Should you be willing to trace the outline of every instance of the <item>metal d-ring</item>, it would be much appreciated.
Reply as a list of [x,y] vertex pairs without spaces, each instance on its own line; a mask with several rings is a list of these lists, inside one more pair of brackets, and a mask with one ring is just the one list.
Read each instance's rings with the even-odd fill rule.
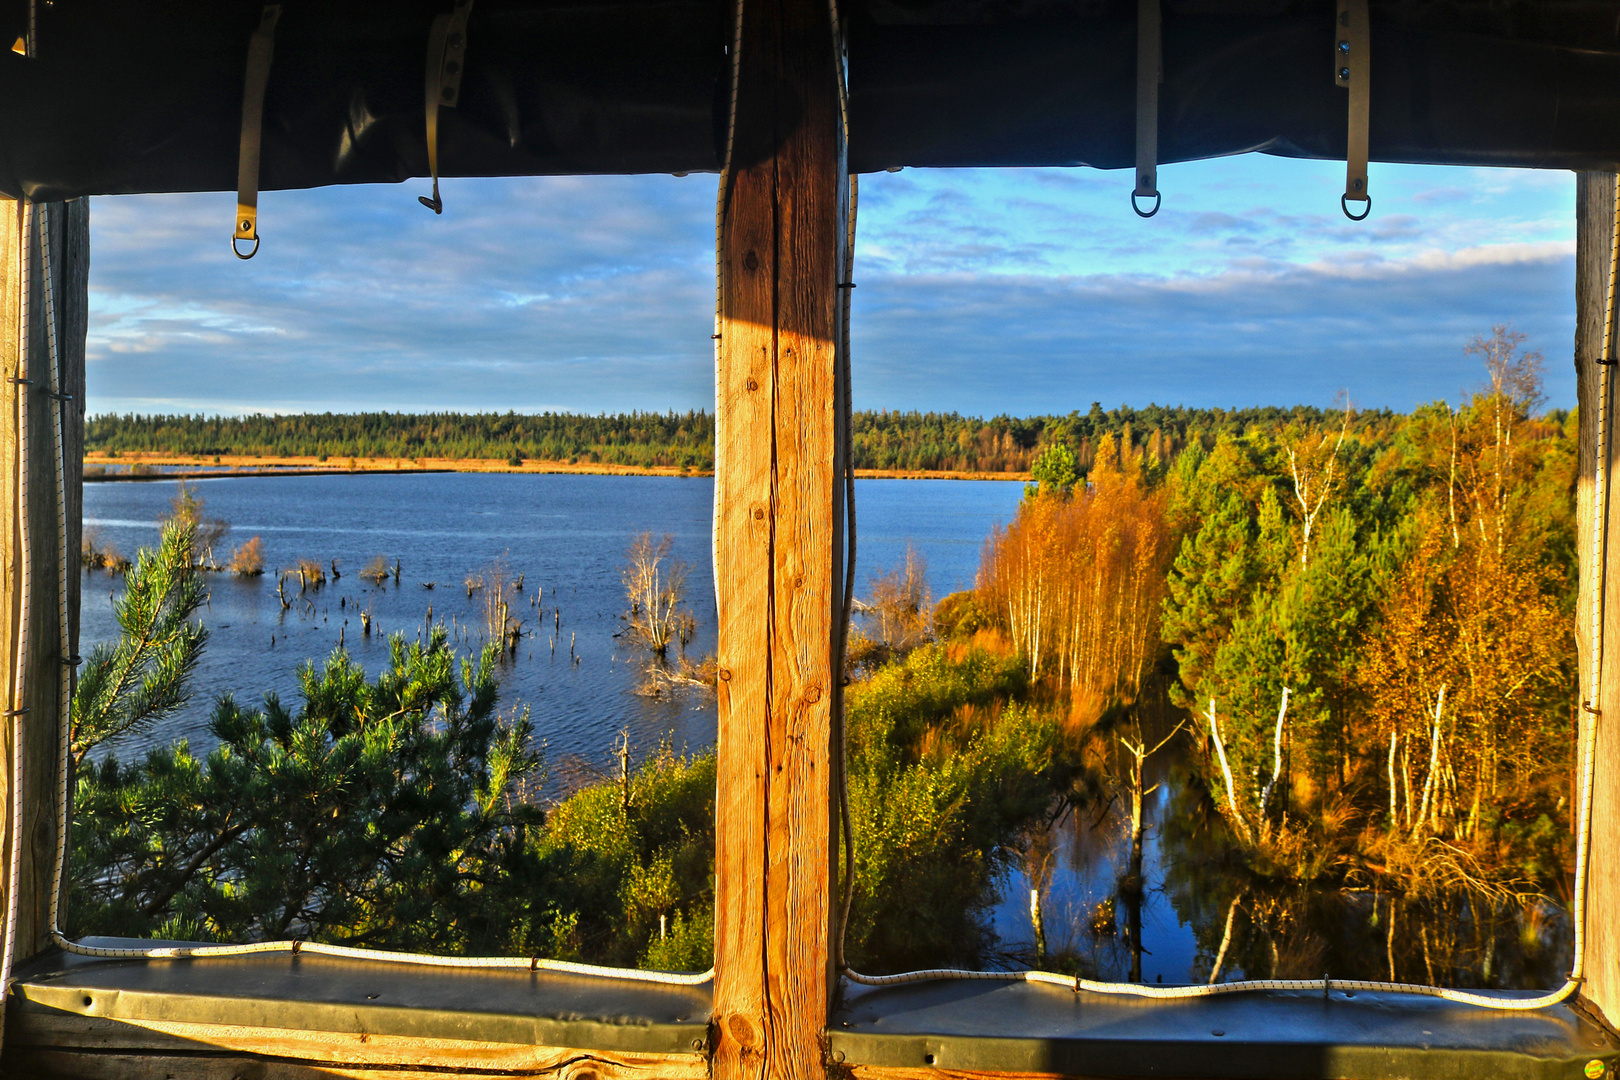
[[233,236],[231,243],[233,252],[239,259],[246,260],[253,258],[256,254],[258,250],[260,242],[260,238],[256,235],[251,238],[253,242],[253,247],[245,254],[238,249],[237,243],[240,238]]
[[1346,217],[1350,220],[1359,222],[1366,219],[1370,214],[1372,202],[1370,196],[1365,196],[1366,208],[1360,216],[1354,215],[1348,210],[1348,195],[1341,195],[1341,207]]
[[1134,212],[1140,217],[1146,219],[1156,215],[1162,204],[1162,194],[1156,190],[1152,194],[1155,200],[1151,210],[1144,212],[1137,204],[1139,193],[1133,191],[1131,198],[1131,205]]

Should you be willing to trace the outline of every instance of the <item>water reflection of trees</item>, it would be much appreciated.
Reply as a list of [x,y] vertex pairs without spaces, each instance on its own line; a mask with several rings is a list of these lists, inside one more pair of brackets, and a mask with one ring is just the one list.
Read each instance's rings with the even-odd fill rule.
[[1516,900],[1463,889],[1436,887],[1416,892],[1393,892],[1376,879],[1342,885],[1277,878],[1256,871],[1245,847],[1231,835],[1208,790],[1180,767],[1162,827],[1164,890],[1179,919],[1190,925],[1198,944],[1198,957],[1190,977],[1198,981],[1250,978],[1319,978],[1325,975],[1469,987],[1538,988],[1557,982],[1569,965],[1571,944],[1567,914],[1545,899]]

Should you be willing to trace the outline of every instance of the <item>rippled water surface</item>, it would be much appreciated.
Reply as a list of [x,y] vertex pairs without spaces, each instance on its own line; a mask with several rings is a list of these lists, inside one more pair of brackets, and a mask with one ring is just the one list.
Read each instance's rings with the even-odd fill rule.
[[[484,595],[468,597],[462,582],[502,559],[512,575],[523,574],[524,590],[513,609],[529,631],[514,662],[502,669],[502,704],[528,706],[554,760],[573,754],[599,760],[620,728],[629,727],[632,746],[645,753],[665,738],[693,750],[713,743],[715,725],[714,699],[701,691],[657,699],[635,694],[646,655],[616,638],[626,606],[621,572],[632,537],[645,530],[674,537],[674,555],[689,564],[688,597],[699,627],[688,654],[695,660],[714,648],[714,605],[709,542],[713,487],[711,478],[490,474],[251,477],[195,481],[206,515],[230,522],[223,549],[259,535],[269,572],[259,579],[210,574],[211,601],[203,617],[212,631],[190,706],[144,739],[142,745],[187,736],[195,749],[207,748],[207,717],[218,694],[256,702],[266,690],[296,700],[298,662],[327,655],[341,641],[372,676],[387,662],[386,634],[401,631],[414,639],[428,616],[454,625],[470,648],[484,627]],[[925,555],[935,596],[972,583],[984,537],[1015,510],[1022,485],[1002,482],[880,480],[857,482],[859,582],[899,562],[909,541]],[[158,520],[169,512],[176,482],[86,484],[84,524],[127,555],[158,540]],[[304,558],[337,563],[342,576],[281,610],[274,571]],[[85,648],[114,634],[109,597],[122,583],[102,572],[85,572],[82,637]],[[358,573],[377,556],[401,562],[400,584],[369,585]],[[381,633],[362,636],[360,613],[369,609]],[[114,746],[125,757],[140,746]]]

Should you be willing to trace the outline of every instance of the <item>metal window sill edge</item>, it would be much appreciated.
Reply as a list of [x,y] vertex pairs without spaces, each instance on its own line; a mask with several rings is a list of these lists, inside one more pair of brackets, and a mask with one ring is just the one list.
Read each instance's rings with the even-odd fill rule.
[[1265,993],[1162,1002],[1061,990],[1023,983],[939,982],[873,990],[849,988],[828,1032],[828,1049],[835,1063],[907,1070],[933,1068],[952,1073],[1006,1072],[1095,1077],[1182,1077],[1317,1080],[1401,1080],[1412,1076],[1445,1080],[1589,1080],[1593,1061],[1601,1064],[1595,1075],[1611,1080],[1620,1074],[1620,1039],[1572,1007],[1560,1006],[1536,1012],[1496,1012],[1425,998],[1375,994]]

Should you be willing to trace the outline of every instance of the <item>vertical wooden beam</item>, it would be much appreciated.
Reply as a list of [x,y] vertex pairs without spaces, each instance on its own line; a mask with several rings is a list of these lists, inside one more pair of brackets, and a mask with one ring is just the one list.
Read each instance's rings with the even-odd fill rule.
[[744,0],[734,138],[721,247],[724,286],[717,388],[716,562],[719,633],[715,1078],[823,1076],[823,1034],[832,999],[833,760],[834,638],[842,587],[840,308],[838,290],[844,260],[847,181],[831,17],[826,0]]
[[[1620,465],[1620,433],[1615,430],[1616,413],[1607,416],[1609,446],[1607,478],[1607,557],[1602,659],[1598,716],[1581,709],[1577,753],[1591,724],[1597,724],[1591,843],[1586,898],[1585,980],[1580,998],[1612,1027],[1620,1027],[1620,503],[1613,491]],[[1596,569],[1592,544],[1593,491],[1599,405],[1598,358],[1604,355],[1604,334],[1616,187],[1614,174],[1586,172],[1577,175],[1577,314],[1575,352],[1579,414],[1579,479],[1577,487],[1577,523],[1582,605],[1577,613],[1576,631],[1580,668],[1580,695],[1584,701],[1589,693],[1591,650],[1591,612],[1583,600]],[[1614,396],[1620,396],[1620,369],[1609,369]]]
[[[61,687],[73,676],[65,660],[77,652],[79,621],[79,571],[77,559],[82,523],[82,463],[88,266],[88,203],[84,200],[48,205],[54,306],[66,401],[48,395],[49,357],[43,265],[37,246],[32,254],[35,270],[24,283],[24,203],[0,199],[0,413],[0,571],[4,584],[3,612],[0,616],[0,662],[4,662],[5,709],[27,708],[18,727],[22,740],[22,851],[18,896],[16,954],[19,959],[40,951],[49,943],[50,892],[53,886],[58,779]],[[65,481],[68,566],[65,606],[60,593],[56,459],[54,413],[60,409],[67,466]],[[9,866],[12,830],[9,818],[14,783],[11,725],[7,722],[0,737],[0,818],[5,824],[0,854]],[[19,453],[20,398],[28,394],[27,502],[23,503]],[[28,305],[28,385],[15,384],[22,361],[23,304]],[[22,688],[15,685],[24,619],[28,628]],[[62,653],[60,618],[66,608],[70,650]],[[20,586],[26,572],[30,585],[27,607],[23,606]],[[21,516],[27,514],[29,544],[22,545]]]

